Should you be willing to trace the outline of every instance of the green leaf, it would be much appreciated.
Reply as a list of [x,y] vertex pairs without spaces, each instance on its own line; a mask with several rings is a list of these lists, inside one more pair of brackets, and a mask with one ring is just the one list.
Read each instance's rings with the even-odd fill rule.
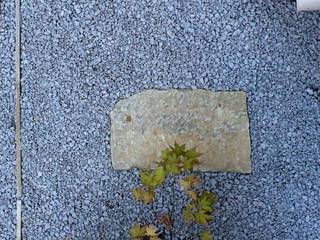
[[187,204],[184,208],[182,213],[183,213],[184,220],[188,223],[192,223],[195,219],[194,213],[195,207],[193,204]]
[[151,224],[149,225],[147,225],[145,229],[146,234],[144,235],[151,237],[158,237],[160,233],[158,228],[155,226]]
[[144,190],[141,188],[136,188],[132,190],[133,195],[135,200],[138,201],[142,201],[143,199],[143,194]]
[[154,189],[156,187],[160,185],[164,182],[166,174],[165,175],[165,171],[163,167],[159,166],[157,169],[153,170],[145,170],[140,172],[140,178],[143,185],[150,188]]
[[176,154],[172,153],[174,154],[170,154],[168,157],[168,162],[174,163],[172,162],[178,162],[179,161]]
[[199,203],[200,208],[205,211],[208,212],[212,213],[211,212],[213,211],[213,207],[211,203],[211,202],[204,198],[200,198],[202,197],[200,196],[198,201]]
[[146,204],[150,203],[154,201],[155,193],[153,190],[149,189],[139,188],[135,188],[132,192],[135,200],[137,201],[141,201],[145,203]]
[[140,178],[143,185],[146,186],[150,187],[154,187],[153,177],[152,175],[152,171],[150,170],[144,170],[140,172]]
[[213,240],[213,237],[210,231],[209,230],[205,230],[201,232],[200,235],[200,240]]
[[195,147],[192,148],[186,151],[185,156],[187,159],[194,159],[198,158],[201,154],[197,152]]
[[195,148],[193,148],[186,150],[186,148],[185,144],[181,145],[179,145],[176,141],[173,146],[170,146],[161,152],[161,158],[162,160],[157,165],[162,166],[166,169],[165,170],[167,173],[176,175],[178,174],[183,170],[193,170],[194,166],[199,163],[199,162],[197,158],[201,154],[197,152]]
[[182,178],[180,181],[180,185],[184,191],[187,191],[194,188],[195,187],[199,184],[201,183],[201,179],[199,177],[195,176],[189,176]]
[[218,199],[216,195],[211,192],[207,191],[205,191],[201,194],[206,198],[209,199],[209,200],[213,206],[215,204],[218,202]]
[[210,215],[205,212],[207,211],[201,210],[197,212],[196,212],[194,216],[195,216],[195,219],[196,223],[203,225],[207,225],[209,222],[213,220],[213,217]]
[[180,165],[181,161],[177,158],[176,154],[170,153],[168,156],[168,158],[159,163],[159,166],[163,166],[166,174],[172,174],[176,175],[180,173],[181,172],[181,168]]
[[168,162],[168,164],[166,166],[166,172],[170,174],[177,175],[181,172],[181,170],[178,163],[176,162]]
[[130,237],[133,239],[139,239],[144,237],[145,235],[145,227],[143,227],[139,224],[134,224],[129,231]]
[[164,168],[165,167],[157,167],[159,168],[155,169],[154,174],[154,181],[157,186],[162,184],[165,180],[166,174]]
[[165,148],[167,149],[162,150],[161,155],[161,159],[164,160],[168,160],[169,156],[171,152],[169,148]]
[[198,159],[198,158],[201,154],[197,152],[195,147],[190,149],[189,149],[185,152],[183,160],[183,168],[186,172],[187,171],[193,170],[194,166],[200,163]]
[[198,159],[194,158],[188,158],[184,160],[183,163],[183,167],[185,171],[189,171],[193,170],[193,169],[196,164],[200,164],[199,163]]
[[152,190],[146,190],[143,194],[143,199],[142,199],[145,204],[147,204],[153,202],[155,197],[155,192]]
[[200,209],[211,213],[213,210],[213,205],[217,203],[217,197],[212,193],[208,191],[205,191],[201,193],[198,199],[198,202]]
[[174,142],[174,146],[169,146],[171,150],[175,155],[180,156],[184,156],[185,152],[186,154],[185,148],[185,144],[181,145],[180,145],[176,142]]

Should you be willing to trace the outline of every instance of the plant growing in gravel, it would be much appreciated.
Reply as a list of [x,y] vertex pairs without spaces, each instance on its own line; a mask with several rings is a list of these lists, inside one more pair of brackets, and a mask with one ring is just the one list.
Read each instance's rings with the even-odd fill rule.
[[[136,188],[132,190],[134,199],[145,204],[149,204],[155,201],[156,196],[155,189],[163,185],[167,177],[173,177],[174,184],[176,182],[177,176],[183,172],[191,172],[199,162],[198,158],[201,154],[196,151],[196,148],[186,149],[186,145],[180,145],[175,142],[173,146],[170,146],[161,152],[161,160],[157,163],[157,167],[153,170],[140,170],[140,179],[142,186]],[[210,191],[198,189],[202,181],[200,177],[192,175],[181,177],[179,182],[182,189],[190,199],[183,208],[182,213],[185,221],[189,224],[198,224],[202,226],[202,230],[199,235],[199,240],[209,240],[213,239],[211,232],[207,225],[213,220],[214,205],[219,201],[216,196]],[[130,235],[132,239],[139,240],[158,240],[163,239],[163,232],[154,225],[146,225],[134,224],[130,230]],[[166,213],[157,217],[158,223],[165,226],[165,227],[170,233],[170,239],[173,239],[172,229],[174,226],[174,222],[169,213]],[[174,204],[173,202],[171,211],[174,212]],[[173,185],[173,195],[175,195],[175,190]]]

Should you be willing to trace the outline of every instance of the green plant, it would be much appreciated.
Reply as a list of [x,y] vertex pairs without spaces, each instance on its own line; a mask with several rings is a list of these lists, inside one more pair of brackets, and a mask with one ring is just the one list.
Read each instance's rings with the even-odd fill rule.
[[135,224],[130,230],[130,236],[134,239],[142,239],[147,238],[151,240],[161,240],[161,238],[159,238],[160,233],[157,227],[151,224],[149,225],[142,226],[139,224]]
[[[163,184],[167,177],[173,177],[174,184],[172,190],[175,197],[175,192],[176,176],[183,172],[189,172],[193,170],[196,165],[200,163],[198,158],[201,154],[196,151],[196,148],[187,149],[184,143],[182,146],[175,142],[173,146],[170,146],[161,152],[161,160],[157,163],[157,167],[153,170],[140,170],[140,179],[142,186],[136,188],[132,191],[134,199],[145,204],[149,204],[155,201],[156,195],[155,190]],[[200,190],[199,187],[202,181],[198,176],[189,175],[180,179],[179,183],[184,192],[189,196],[189,200],[183,208],[182,213],[185,221],[189,224],[198,224],[203,226],[203,230],[199,233],[199,240],[209,240],[213,239],[211,232],[207,226],[213,219],[214,206],[218,200],[216,196],[213,193],[206,190]],[[153,225],[146,225],[134,224],[130,231],[131,238],[137,240],[143,240],[147,239],[154,240],[158,240],[162,239],[158,228]],[[157,217],[159,224],[164,225],[170,232],[171,239],[173,239],[173,235],[171,230],[174,226],[174,222],[171,218],[171,214],[167,213]],[[174,212],[175,203],[171,202],[171,211]]]

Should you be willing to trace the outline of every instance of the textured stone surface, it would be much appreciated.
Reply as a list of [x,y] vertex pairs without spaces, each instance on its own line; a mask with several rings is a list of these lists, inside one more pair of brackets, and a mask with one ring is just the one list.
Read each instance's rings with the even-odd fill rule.
[[205,90],[147,90],[119,102],[111,113],[112,125],[111,139],[112,149],[112,161],[114,169],[129,169],[133,167],[146,168],[152,168],[154,164],[160,157],[161,150],[176,141],[180,144],[184,143],[189,147],[195,146],[203,154],[200,158],[201,163],[197,170],[206,171],[224,171],[251,172],[249,126],[246,102],[246,94],[240,91],[234,92],[216,92]]

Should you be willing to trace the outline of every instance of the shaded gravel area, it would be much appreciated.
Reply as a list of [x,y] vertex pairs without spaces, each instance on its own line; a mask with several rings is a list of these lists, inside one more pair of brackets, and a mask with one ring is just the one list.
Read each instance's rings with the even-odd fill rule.
[[[277,240],[320,239],[320,185],[319,177],[320,165],[320,133],[319,129],[320,101],[319,97],[320,77],[320,13],[297,13],[293,2],[268,0],[186,1],[38,1],[23,1],[23,100],[23,128],[24,192],[23,233],[27,240],[50,239],[128,239],[127,232],[133,221],[148,221],[154,217],[152,211],[163,211],[171,207],[169,197],[173,193],[167,184],[157,203],[146,208],[133,202],[130,191],[138,183],[137,171],[114,171],[111,166],[110,151],[110,124],[109,113],[120,99],[146,89],[195,88],[218,90],[245,90],[248,94],[248,103],[252,143],[253,173],[249,175],[230,173],[211,173],[201,174],[206,180],[206,187],[216,192],[220,198],[215,222],[211,226],[217,239],[229,240]],[[190,239],[197,230],[186,226],[182,221],[177,221],[175,226],[182,231],[174,239]],[[176,207],[175,216],[180,218],[183,196],[178,195],[175,200]],[[7,136],[13,135],[12,128],[6,127]],[[5,81],[10,89],[9,79],[11,75],[10,70]],[[5,156],[12,152],[10,144]],[[5,194],[9,196],[12,191],[9,187]],[[13,167],[9,164],[5,174]],[[5,179],[12,180],[11,173]],[[5,214],[12,213],[5,208]]]
[[14,71],[15,63],[14,57],[15,51],[15,28],[14,1],[4,0],[6,1],[0,1],[0,240],[14,239],[15,223],[16,212],[15,211],[16,188],[15,171],[15,118],[15,69]]

